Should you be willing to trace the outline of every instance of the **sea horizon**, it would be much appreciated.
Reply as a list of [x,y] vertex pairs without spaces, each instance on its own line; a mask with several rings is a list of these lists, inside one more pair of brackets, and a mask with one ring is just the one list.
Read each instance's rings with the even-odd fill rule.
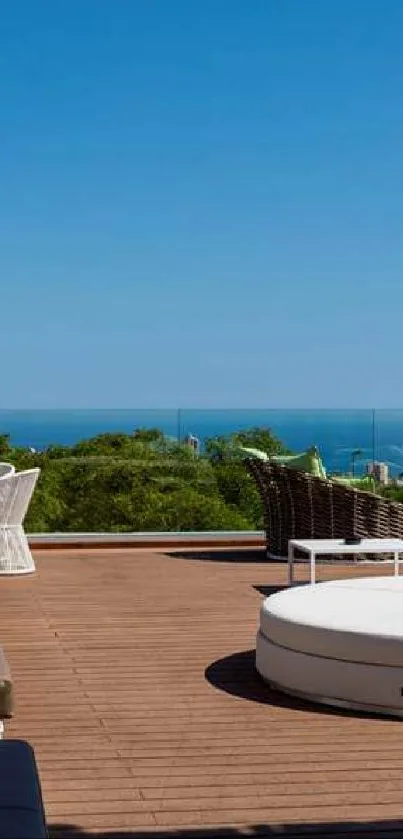
[[403,471],[403,409],[333,409],[321,408],[311,409],[253,408],[231,409],[120,409],[106,408],[79,409],[42,408],[38,409],[0,409],[0,434],[10,434],[10,444],[42,450],[51,445],[73,445],[83,439],[110,432],[132,433],[136,428],[156,427],[168,435],[182,440],[187,434],[193,434],[203,442],[207,438],[231,433],[253,427],[268,427],[291,451],[300,452],[313,445],[317,445],[327,468],[333,471],[349,471],[352,452],[359,449],[362,455],[356,460],[357,473],[365,471],[366,463],[374,459],[388,463],[392,475]]

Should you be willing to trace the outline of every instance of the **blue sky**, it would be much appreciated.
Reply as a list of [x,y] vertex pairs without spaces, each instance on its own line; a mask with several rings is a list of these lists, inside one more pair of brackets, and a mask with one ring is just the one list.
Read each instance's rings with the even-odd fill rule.
[[403,3],[399,0],[160,0],[47,0],[14,0],[2,9],[0,60],[1,149],[0,160],[0,224],[2,407],[403,407],[401,384],[403,229]]

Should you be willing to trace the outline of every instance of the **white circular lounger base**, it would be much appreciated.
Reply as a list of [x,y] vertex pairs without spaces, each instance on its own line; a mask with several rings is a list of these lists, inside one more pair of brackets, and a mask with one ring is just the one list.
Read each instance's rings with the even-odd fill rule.
[[[288,684],[289,679],[279,672],[277,676],[281,681],[266,675],[268,671],[274,674],[273,662],[275,654],[273,647],[264,637],[259,634],[257,642],[256,667],[260,675],[269,686],[274,689],[296,698],[344,709],[372,714],[383,714],[403,717],[403,700],[401,708],[376,704],[372,702],[365,701],[357,695],[361,690],[357,688],[355,699],[338,696],[341,684],[331,685],[328,678],[329,674],[321,666],[322,662],[333,661],[314,657],[309,661],[310,683],[312,679],[312,673],[315,669],[315,684],[310,684],[308,690]],[[282,655],[282,666],[304,668],[305,664],[303,655],[297,653],[299,660],[292,662]],[[384,675],[379,673],[379,668],[367,668],[366,677],[366,681],[378,680]],[[355,674],[358,684],[363,676],[362,669],[365,665],[355,665]],[[344,674],[341,667],[338,672],[342,684],[346,682],[346,678],[342,678]],[[403,679],[403,667],[398,674],[399,686]],[[368,697],[368,692],[361,692],[363,696]],[[294,682],[298,683],[294,675]],[[343,662],[334,662],[339,665]],[[345,673],[346,677],[352,674]],[[359,684],[359,688],[364,686]]]
[[403,717],[403,578],[372,578],[346,580],[288,589],[266,599],[263,604],[256,648],[256,667],[262,678],[277,689],[289,694],[312,701],[369,713],[379,713]]

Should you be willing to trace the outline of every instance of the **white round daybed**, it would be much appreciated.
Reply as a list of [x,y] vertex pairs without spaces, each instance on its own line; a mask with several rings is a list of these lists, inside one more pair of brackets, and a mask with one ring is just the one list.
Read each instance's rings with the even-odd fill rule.
[[291,694],[318,702],[359,710],[403,716],[403,577],[373,577],[360,579],[340,580],[313,585],[293,587],[268,597],[262,605],[256,652],[256,666],[260,675],[274,687]]

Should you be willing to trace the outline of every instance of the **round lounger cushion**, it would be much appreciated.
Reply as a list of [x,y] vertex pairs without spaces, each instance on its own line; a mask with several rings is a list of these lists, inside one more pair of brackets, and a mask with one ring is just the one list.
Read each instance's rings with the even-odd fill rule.
[[403,577],[373,578],[341,580],[309,586],[300,586],[288,589],[266,599],[262,605],[257,645],[256,666],[261,675],[267,680],[286,690],[322,700],[362,707],[371,706],[394,713],[403,709]]

